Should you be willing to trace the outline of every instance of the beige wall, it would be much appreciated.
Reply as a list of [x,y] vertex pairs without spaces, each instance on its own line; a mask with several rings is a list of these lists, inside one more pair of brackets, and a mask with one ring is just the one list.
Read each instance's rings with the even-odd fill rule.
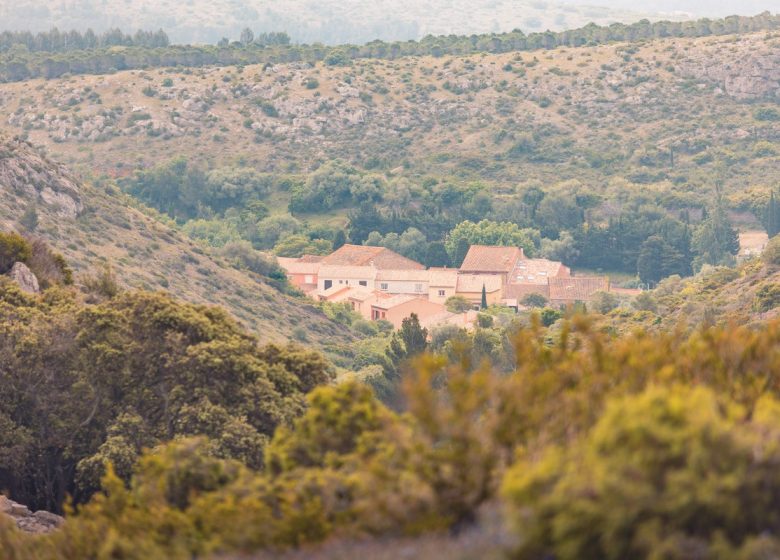
[[327,289],[325,286],[325,282],[329,280],[331,281],[333,286],[345,285],[351,287],[361,287],[360,281],[362,281],[366,283],[365,287],[372,289],[374,280],[372,276],[341,276],[337,277],[331,276],[319,276],[317,284],[318,290],[321,292]]
[[417,314],[422,323],[426,318],[443,313],[446,309],[442,305],[423,299],[415,299],[396,306],[386,311],[385,319],[391,322],[396,329],[400,329],[402,325],[402,321],[413,313]]
[[[457,294],[454,287],[438,287],[430,286],[428,292],[430,301],[441,304],[445,303],[447,299]],[[444,296],[440,296],[439,293],[440,290],[444,291]]]
[[[425,297],[428,293],[428,283],[423,281],[418,282],[412,281],[386,280],[376,280],[375,285],[375,289],[389,294],[401,294],[418,295]],[[382,285],[386,284],[388,289],[382,289]]]
[[[471,302],[476,305],[480,305],[482,300],[482,294],[481,290],[475,293],[471,292],[458,292],[457,295],[462,296]],[[486,295],[488,305],[499,304],[501,303],[502,296],[501,295],[501,290],[490,293],[489,291]]]
[[376,296],[372,296],[367,299],[363,301],[359,301],[349,300],[350,306],[364,318],[369,320],[372,319],[372,305],[378,301],[378,299]]

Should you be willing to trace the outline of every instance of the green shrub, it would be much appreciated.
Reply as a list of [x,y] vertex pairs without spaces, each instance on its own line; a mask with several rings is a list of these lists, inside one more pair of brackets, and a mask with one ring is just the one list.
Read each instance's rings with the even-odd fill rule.
[[25,238],[18,234],[12,232],[6,233],[0,232],[0,274],[4,274],[10,271],[13,266],[16,262],[26,262],[32,257],[32,248]]
[[762,254],[762,258],[765,263],[769,265],[780,266],[780,234],[770,239]]
[[756,293],[754,305],[757,311],[764,312],[769,311],[779,306],[780,306],[780,284],[776,283],[769,283],[760,287]]

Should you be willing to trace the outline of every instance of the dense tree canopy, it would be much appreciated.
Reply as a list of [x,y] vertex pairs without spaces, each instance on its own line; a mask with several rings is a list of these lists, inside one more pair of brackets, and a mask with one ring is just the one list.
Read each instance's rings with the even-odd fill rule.
[[23,295],[12,284],[0,283],[0,420],[6,433],[0,452],[0,485],[31,506],[59,510],[67,492],[79,500],[86,499],[99,485],[105,460],[112,461],[118,474],[127,478],[141,450],[180,435],[204,435],[215,440],[215,452],[220,456],[240,459],[254,469],[262,466],[264,444],[277,427],[303,412],[303,394],[329,379],[329,366],[318,354],[293,347],[261,347],[220,309],[178,303],[167,295],[140,292],[121,294],[98,305],[83,305],[69,292],[54,287],[41,298]]

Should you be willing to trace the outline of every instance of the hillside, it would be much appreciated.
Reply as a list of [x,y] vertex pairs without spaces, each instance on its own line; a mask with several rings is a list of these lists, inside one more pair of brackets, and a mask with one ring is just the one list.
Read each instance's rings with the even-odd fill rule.
[[167,291],[189,302],[221,305],[265,342],[281,342],[295,338],[308,341],[314,346],[323,350],[340,365],[348,365],[349,344],[354,338],[344,328],[330,321],[310,304],[283,294],[270,285],[267,278],[232,266],[227,260],[209,254],[175,230],[139,207],[115,189],[79,182],[63,167],[52,162],[25,143],[8,139],[0,139],[0,229],[7,230],[18,227],[17,222],[31,203],[36,203],[39,222],[34,234],[43,238],[62,254],[77,273],[77,280],[100,269],[106,263],[110,263],[120,283],[128,287]]
[[248,26],[257,31],[287,31],[296,42],[323,42],[328,44],[363,43],[377,39],[388,40],[419,39],[428,34],[438,35],[483,33],[493,31],[509,31],[518,28],[528,31],[557,30],[575,27],[592,22],[600,24],[636,21],[646,16],[657,20],[662,16],[634,6],[611,9],[591,5],[577,6],[555,1],[526,1],[495,0],[488,2],[468,2],[464,0],[426,2],[387,0],[364,2],[353,0],[312,2],[308,0],[285,0],[283,7],[258,0],[234,1],[229,0],[176,2],[162,2],[143,0],[123,4],[121,8],[94,0],[83,0],[77,3],[60,0],[22,0],[0,6],[0,19],[6,29],[28,29],[34,23],[33,31],[47,30],[52,27],[105,30],[111,26],[130,30],[166,28],[175,42],[215,42],[224,36],[236,39],[243,28]]
[[[396,61],[359,60],[349,67],[298,63],[195,70],[162,69],[3,85],[0,89],[0,109],[11,116],[1,125],[7,132],[25,135],[71,165],[109,175],[122,175],[181,154],[213,165],[240,160],[263,171],[305,172],[336,156],[359,166],[414,177],[430,175],[487,180],[511,186],[527,179],[595,181],[603,185],[616,176],[642,183],[674,182],[678,190],[694,190],[724,158],[729,158],[728,184],[740,187],[764,184],[774,167],[773,151],[760,150],[759,142],[777,143],[780,128],[771,111],[762,117],[759,108],[773,106],[779,97],[778,33],[761,33],[709,38],[681,39],[513,54],[407,58]],[[668,150],[676,152],[672,165]]]

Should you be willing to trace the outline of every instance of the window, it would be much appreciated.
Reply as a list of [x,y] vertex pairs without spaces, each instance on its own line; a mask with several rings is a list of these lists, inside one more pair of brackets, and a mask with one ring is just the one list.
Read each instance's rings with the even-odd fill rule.
[[313,276],[311,275],[306,275],[303,283],[310,284],[314,283]]
[[327,290],[331,288],[333,284],[333,281],[331,280],[325,280],[324,283],[324,289]]
[[380,289],[384,291],[387,291],[388,289],[388,284],[386,283],[380,283]]
[[367,281],[361,281],[363,280],[359,281],[359,285],[364,287],[367,286]]
[[343,280],[339,280],[339,284],[343,284],[345,282]]
[[421,284],[415,284],[415,292],[418,293],[422,293],[423,291],[423,285]]
[[445,297],[447,291],[439,289],[441,290],[438,290],[438,296],[441,297]]

